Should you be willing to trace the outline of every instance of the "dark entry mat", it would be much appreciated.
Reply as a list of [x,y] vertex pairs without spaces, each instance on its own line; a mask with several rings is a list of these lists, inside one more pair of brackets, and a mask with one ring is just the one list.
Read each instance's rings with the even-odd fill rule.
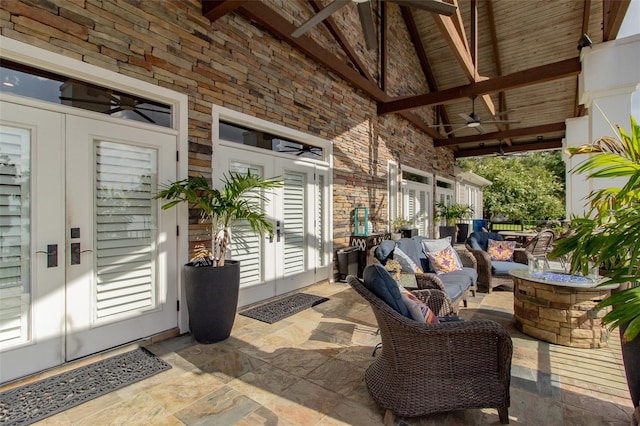
[[329,300],[328,298],[304,293],[297,293],[286,297],[269,302],[263,305],[240,312],[240,315],[246,316],[255,319],[271,324],[297,313],[301,311]]
[[171,368],[170,365],[144,348],[140,348],[135,350],[112,357],[32,383],[28,384],[0,393],[0,425],[27,425],[64,411],[73,407]]

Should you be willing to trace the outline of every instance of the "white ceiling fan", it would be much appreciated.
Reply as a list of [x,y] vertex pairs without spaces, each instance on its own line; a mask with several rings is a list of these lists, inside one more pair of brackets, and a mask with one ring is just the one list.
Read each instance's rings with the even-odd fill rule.
[[[465,124],[450,131],[444,134],[447,136],[461,130],[468,128],[472,128],[481,134],[485,134],[486,130],[482,126],[482,124],[500,124],[519,123],[519,120],[502,120],[498,118],[501,116],[507,114],[512,111],[504,111],[496,114],[490,119],[482,119],[475,111],[475,100],[476,96],[472,96],[472,112],[469,114],[460,113],[459,116],[465,120]],[[440,127],[437,125],[433,127]]]
[[[321,22],[340,9],[352,2],[357,4],[358,11],[367,49],[373,49],[377,47],[377,38],[374,20],[372,15],[371,0],[334,0],[318,12],[293,32],[290,36],[297,38],[301,36],[314,26]],[[434,13],[450,16],[456,11],[457,7],[449,3],[439,0],[379,0],[386,1],[423,10]]]

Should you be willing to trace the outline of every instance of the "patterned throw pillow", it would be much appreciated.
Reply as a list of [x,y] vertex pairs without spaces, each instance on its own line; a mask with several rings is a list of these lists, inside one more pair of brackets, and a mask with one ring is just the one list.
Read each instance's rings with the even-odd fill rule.
[[435,252],[431,252],[425,253],[430,260],[437,275],[439,275],[455,271],[462,270],[462,268],[457,264],[454,256],[455,252],[453,248],[450,246],[441,251]]
[[490,260],[503,261],[513,261],[513,256],[514,250],[516,246],[516,242],[512,241],[497,241],[490,239],[488,241],[488,247],[487,251],[490,256]]
[[[439,252],[451,247],[451,237],[445,237],[445,238],[433,240],[426,239],[422,240],[422,245],[423,253],[426,255],[431,252]],[[456,264],[458,267],[462,268],[463,266],[462,262],[456,251],[452,250]]]
[[403,251],[397,246],[394,250],[393,259],[397,261],[401,266],[403,272],[423,273],[423,271],[420,266],[419,266]]
[[423,323],[439,323],[438,317],[430,309],[427,305],[422,302],[408,290],[398,283],[398,287],[402,300],[409,311],[413,320]]

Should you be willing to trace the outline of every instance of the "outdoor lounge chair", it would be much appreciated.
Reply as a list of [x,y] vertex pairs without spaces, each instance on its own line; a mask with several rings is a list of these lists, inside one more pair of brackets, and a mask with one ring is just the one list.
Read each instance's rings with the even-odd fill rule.
[[524,246],[525,251],[529,257],[536,259],[540,259],[549,267],[547,256],[553,249],[553,243],[555,239],[555,233],[551,230],[547,229],[541,231]]
[[[422,416],[433,413],[473,408],[497,408],[501,424],[509,424],[508,409],[510,402],[510,370],[513,347],[510,335],[500,324],[489,320],[455,321],[436,324],[425,324],[403,316],[365,287],[364,282],[351,275],[346,278],[353,289],[369,302],[376,318],[382,339],[382,351],[365,371],[365,381],[370,396],[385,410],[384,424],[394,424],[395,416],[410,417]],[[440,314],[440,308],[427,300],[428,306]],[[426,301],[419,290],[412,292],[419,298]]]

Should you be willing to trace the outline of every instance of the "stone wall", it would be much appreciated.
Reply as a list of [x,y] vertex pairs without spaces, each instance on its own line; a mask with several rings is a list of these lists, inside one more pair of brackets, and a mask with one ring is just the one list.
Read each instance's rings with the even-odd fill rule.
[[[5,0],[0,3],[1,35],[186,94],[189,98],[189,175],[211,174],[211,105],[219,105],[326,139],[334,143],[333,199],[334,243],[336,249],[348,243],[353,206],[368,205],[375,228],[387,227],[387,161],[392,160],[422,170],[450,177],[453,172],[453,154],[448,148],[434,149],[431,138],[397,115],[376,116],[376,102],[300,52],[250,22],[240,14],[231,13],[212,23],[202,15],[200,0],[143,1],[125,0]],[[387,93],[395,96],[426,92],[427,88],[397,6],[388,3],[390,65],[386,81]],[[306,1],[285,1],[269,0],[269,5],[298,25],[314,13]],[[355,28],[344,30],[361,50],[360,29],[355,6],[347,5],[335,18],[341,24]],[[309,33],[345,60],[341,50],[320,25]],[[360,53],[372,76],[380,78],[378,54],[364,50]],[[190,229],[190,242],[203,238],[206,232],[192,217]],[[414,112],[427,119],[432,118],[432,109],[426,108]]]

